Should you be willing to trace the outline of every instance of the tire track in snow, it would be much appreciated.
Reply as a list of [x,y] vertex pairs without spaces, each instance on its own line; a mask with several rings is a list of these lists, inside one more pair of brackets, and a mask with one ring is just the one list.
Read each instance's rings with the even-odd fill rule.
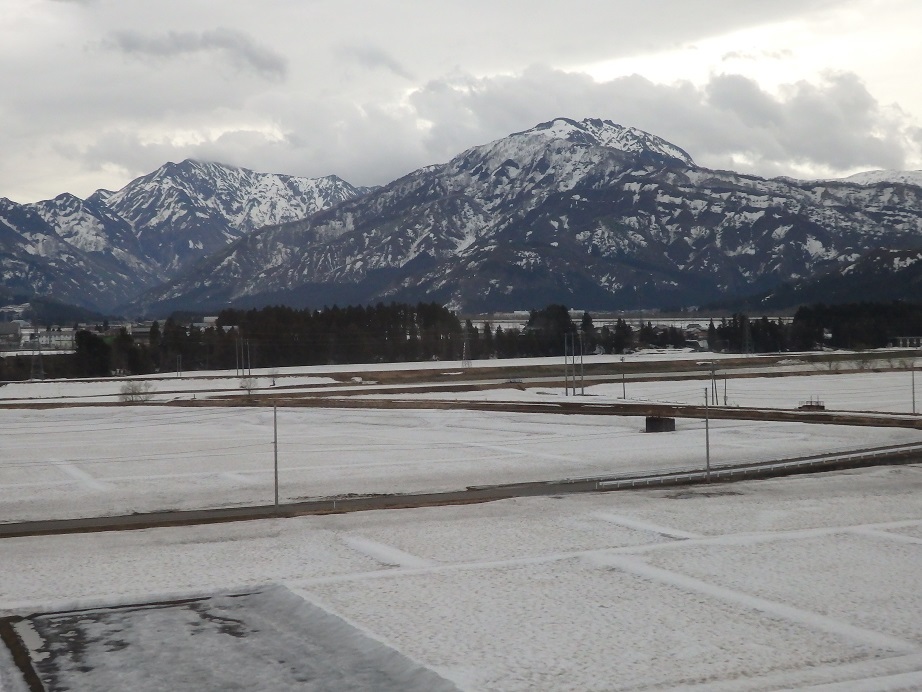
[[697,539],[705,537],[701,535],[683,531],[647,522],[629,517],[607,513],[595,513],[592,516],[603,521],[628,528],[647,532],[651,532],[667,538],[683,540],[688,539]]
[[831,690],[855,692],[873,690],[898,690],[919,689],[922,682],[922,653],[881,659],[872,659],[850,663],[835,662],[827,665],[777,672],[743,679],[711,680],[697,684],[668,688],[669,692],[760,692],[766,690]]
[[108,484],[98,480],[90,474],[82,469],[70,463],[57,461],[53,464],[70,478],[79,482],[89,489],[100,491],[111,491],[112,487]]
[[902,654],[918,653],[919,648],[916,644],[900,638],[863,628],[823,615],[714,584],[683,574],[653,566],[639,559],[627,556],[597,554],[588,559],[589,563],[602,567],[613,568],[691,593],[700,594],[737,606],[761,612],[767,615],[805,626],[810,629],[820,630],[862,645]]
[[342,537],[342,541],[351,548],[383,564],[390,566],[408,568],[425,568],[435,566],[435,562],[403,551],[397,548],[359,536],[350,535]]
[[922,545],[922,538],[903,534],[895,533],[870,527],[856,527],[849,530],[849,532],[858,535],[883,540],[909,544]]

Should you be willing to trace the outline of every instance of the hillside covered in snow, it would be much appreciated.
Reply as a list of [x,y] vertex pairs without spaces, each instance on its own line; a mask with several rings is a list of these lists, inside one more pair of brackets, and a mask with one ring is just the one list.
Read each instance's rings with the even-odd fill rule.
[[285,303],[313,307],[331,304],[426,300],[470,311],[518,309],[558,302],[593,309],[621,309],[698,304],[731,296],[749,295],[849,265],[868,252],[881,248],[915,248],[922,245],[922,187],[900,183],[866,185],[843,181],[772,180],[698,167],[686,152],[656,136],[607,121],[558,119],[461,153],[446,164],[425,167],[364,196],[345,201],[304,220],[267,227],[224,248],[169,285],[150,291],[129,307],[140,312],[204,305]]

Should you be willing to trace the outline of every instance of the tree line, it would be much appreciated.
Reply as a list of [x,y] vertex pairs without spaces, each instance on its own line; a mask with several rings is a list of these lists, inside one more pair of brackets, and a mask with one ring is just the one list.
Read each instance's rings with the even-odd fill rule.
[[826,348],[861,350],[888,347],[899,336],[922,336],[922,305],[897,301],[889,303],[858,303],[831,305],[820,304],[799,307],[791,321],[771,320],[766,317],[753,320],[741,313],[722,319],[716,325],[712,319],[708,327],[707,340],[710,349],[741,353],[763,353],[785,351],[808,351]]
[[[193,324],[187,316],[176,315],[153,324],[147,337],[139,340],[122,328],[115,335],[84,330],[76,332],[74,354],[42,356],[41,367],[46,377],[98,377],[111,375],[253,367],[264,368],[332,364],[531,357],[563,355],[568,335],[583,353],[620,353],[640,347],[679,347],[687,345],[690,335],[675,327],[657,327],[649,321],[632,324],[622,318],[598,328],[588,311],[575,321],[566,306],[555,304],[531,311],[524,327],[505,328],[486,322],[462,321],[450,310],[434,303],[380,304],[373,306],[326,307],[321,310],[302,310],[281,306],[250,310],[226,309],[208,326]],[[824,347],[854,349],[886,347],[897,336],[922,336],[922,305],[898,302],[886,304],[815,305],[799,308],[792,321],[750,318],[740,313],[709,323],[705,331],[709,350],[745,353],[816,350]],[[36,374],[34,356],[10,356],[0,359],[0,380],[25,380]]]

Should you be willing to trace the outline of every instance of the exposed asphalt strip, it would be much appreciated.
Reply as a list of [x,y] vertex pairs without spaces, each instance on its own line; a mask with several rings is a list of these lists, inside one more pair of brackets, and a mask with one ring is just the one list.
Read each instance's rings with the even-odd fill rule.
[[725,482],[891,464],[910,464],[922,461],[922,444],[908,444],[749,464],[716,466],[707,471],[701,468],[633,475],[614,475],[585,478],[470,487],[456,491],[403,494],[345,495],[270,505],[262,505],[192,510],[170,510],[146,513],[67,519],[41,520],[0,524],[0,539],[22,537],[142,529],[331,514],[388,509],[403,509],[480,503],[520,497],[557,495],[575,493],[657,488]]

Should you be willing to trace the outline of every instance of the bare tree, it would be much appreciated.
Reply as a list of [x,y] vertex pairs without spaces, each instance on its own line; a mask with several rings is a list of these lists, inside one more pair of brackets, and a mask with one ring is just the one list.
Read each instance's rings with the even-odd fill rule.
[[863,351],[856,354],[855,364],[859,370],[864,371],[872,369],[875,364],[875,357],[873,353],[869,351]]
[[153,385],[149,382],[132,380],[125,383],[120,390],[120,401],[125,403],[146,402],[151,400],[154,396]]
[[252,396],[253,390],[258,387],[258,379],[254,377],[247,376],[241,378],[239,383],[241,388],[245,390],[247,394],[247,398],[251,400]]

